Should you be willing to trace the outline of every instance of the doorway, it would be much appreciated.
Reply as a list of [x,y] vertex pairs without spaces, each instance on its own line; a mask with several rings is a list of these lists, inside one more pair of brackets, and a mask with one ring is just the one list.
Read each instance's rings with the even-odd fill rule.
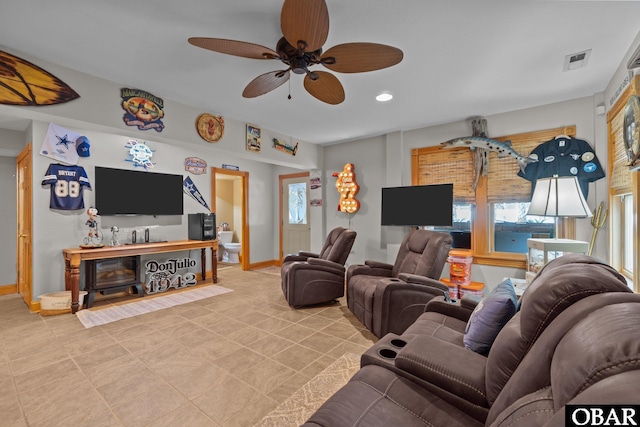
[[309,181],[309,172],[302,173],[283,175],[279,175],[280,190],[280,263],[286,254],[293,254],[297,253],[301,250],[310,251],[309,191],[310,190]]
[[233,233],[233,243],[241,243],[240,258],[240,263],[243,270],[248,270],[250,266],[250,261],[249,257],[250,251],[248,213],[248,193],[249,173],[245,172],[212,167],[211,170],[211,211],[216,213],[216,224],[218,227],[223,223],[229,224],[229,228]]
[[32,147],[30,143],[16,158],[17,174],[16,180],[17,182],[17,266],[16,277],[17,289],[20,294],[27,305],[32,309],[32,238],[31,234],[32,226],[32,188],[31,184],[32,176]]

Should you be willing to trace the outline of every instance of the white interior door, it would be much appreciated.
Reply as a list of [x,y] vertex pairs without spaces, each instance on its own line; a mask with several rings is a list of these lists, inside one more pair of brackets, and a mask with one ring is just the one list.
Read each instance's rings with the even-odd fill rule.
[[301,250],[310,251],[310,245],[309,202],[309,179],[307,175],[303,177],[298,177],[286,178],[282,180],[282,200],[283,204],[281,209],[282,215],[282,256],[297,253]]

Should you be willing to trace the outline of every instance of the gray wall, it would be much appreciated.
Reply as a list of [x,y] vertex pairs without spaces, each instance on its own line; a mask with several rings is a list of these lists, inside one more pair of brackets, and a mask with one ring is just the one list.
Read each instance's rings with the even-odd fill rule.
[[17,217],[16,212],[17,197],[16,166],[16,156],[24,147],[24,132],[13,131],[0,128],[0,199],[3,203],[0,203],[0,240],[2,244],[0,248],[0,286],[16,284],[16,279]]
[[[312,250],[319,250],[328,230],[336,226],[352,227],[358,234],[348,265],[370,259],[393,261],[398,244],[408,229],[379,226],[381,187],[410,185],[410,153],[412,148],[434,145],[451,138],[471,134],[469,123],[464,121],[400,132],[322,147],[302,142],[295,158],[270,148],[272,137],[292,138],[269,131],[268,124],[253,123],[263,127],[263,151],[259,154],[246,152],[244,146],[245,123],[226,117],[225,137],[219,142],[212,144],[202,141],[194,130],[194,119],[204,110],[165,99],[166,129],[160,134],[138,131],[123,125],[118,89],[127,85],[113,83],[13,52],[59,76],[80,94],[81,98],[69,103],[43,108],[0,105],[0,114],[34,120],[25,135],[11,134],[21,148],[26,141],[34,141],[34,276],[33,290],[34,300],[40,294],[64,289],[61,248],[78,246],[85,232],[86,213],[66,214],[49,210],[49,190],[39,185],[50,160],[37,154],[49,121],[85,133],[92,141],[92,157],[80,161],[91,177],[94,165],[124,167],[122,145],[131,137],[144,140],[157,149],[157,171],[183,174],[183,157],[197,156],[207,160],[210,166],[220,167],[223,163],[233,164],[250,173],[249,216],[252,263],[276,259],[278,255],[278,175],[301,171],[316,171],[322,175],[323,207],[311,209]],[[604,92],[585,98],[522,110],[487,116],[489,135],[493,137],[566,125],[576,125],[578,137],[586,140],[594,147],[602,165],[607,165],[605,116],[595,114],[595,106],[604,102],[609,107],[609,98],[624,76],[626,59]],[[358,183],[362,186],[358,197],[362,206],[358,213],[350,215],[337,212],[338,196],[331,173],[340,171],[347,162],[354,163]],[[524,278],[524,270],[474,265],[472,278],[492,286],[506,276]],[[158,224],[153,230],[173,240],[186,237],[186,224],[180,221],[175,224]],[[607,202],[607,184],[605,178],[592,185],[588,202],[593,210],[601,201]],[[601,229],[593,255],[607,260],[607,229]],[[589,241],[592,230],[589,220],[577,220],[577,239]],[[15,270],[15,253],[2,258],[12,258],[13,266],[0,266],[0,284],[16,279],[10,270]],[[195,176],[194,180],[208,201],[210,192],[209,175]],[[145,218],[116,220],[124,227],[147,226],[154,222]],[[203,211],[195,201],[185,198],[186,213]],[[12,239],[12,245],[15,249],[15,229],[0,233]],[[93,192],[87,190],[84,203],[92,203]],[[112,224],[103,218],[103,228]],[[636,40],[630,51],[640,42]]]
[[[432,146],[453,138],[473,134],[470,124],[467,120],[340,144],[325,147],[324,155],[325,171],[330,178],[331,173],[342,169],[343,165],[348,162],[354,163],[358,182],[361,187],[358,197],[362,205],[362,209],[351,218],[336,211],[338,192],[329,190],[326,199],[326,220],[328,230],[334,226],[351,224],[358,235],[349,263],[359,263],[366,259],[393,262],[402,236],[410,229],[403,227],[380,227],[380,199],[382,187],[411,185],[411,149]],[[601,127],[606,117],[595,115],[595,102],[601,95],[495,115],[487,116],[489,136],[493,137],[576,124],[577,137],[588,141],[595,150],[602,165],[607,166],[606,136],[595,132],[597,121]],[[524,270],[480,265],[472,265],[472,280],[486,283],[488,289],[506,277],[524,278]],[[592,210],[602,201],[607,201],[607,183],[605,178],[591,185],[588,202]],[[592,229],[589,219],[578,219],[576,239],[587,241],[591,238]],[[602,229],[593,255],[607,260],[607,236]],[[327,187],[331,187],[335,181],[330,180]],[[449,275],[445,266],[444,277]]]

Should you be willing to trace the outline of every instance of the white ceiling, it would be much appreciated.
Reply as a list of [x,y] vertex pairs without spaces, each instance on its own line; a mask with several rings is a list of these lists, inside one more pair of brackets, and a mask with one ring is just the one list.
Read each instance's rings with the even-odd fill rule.
[[[395,67],[367,73],[351,74],[335,73],[345,88],[346,100],[337,107],[322,103],[303,91],[302,76],[292,74],[290,84],[292,99],[288,100],[288,84],[258,98],[246,99],[241,96],[244,87],[259,74],[287,68],[277,60],[251,60],[207,51],[186,43],[190,36],[226,38],[261,44],[273,49],[281,36],[280,21],[281,0],[242,0],[224,1],[202,0],[55,0],[2,0],[0,6],[0,45],[45,60],[193,106],[314,143],[325,144],[465,119],[471,116],[483,116],[587,96],[603,91],[640,29],[640,1],[409,0],[326,0],[330,17],[330,31],[324,50],[337,44],[360,41],[382,43],[401,48],[405,59]],[[563,73],[564,56],[592,48],[588,67]],[[373,99],[384,90],[393,94],[395,99],[384,104]],[[0,125],[15,123],[0,117]]]

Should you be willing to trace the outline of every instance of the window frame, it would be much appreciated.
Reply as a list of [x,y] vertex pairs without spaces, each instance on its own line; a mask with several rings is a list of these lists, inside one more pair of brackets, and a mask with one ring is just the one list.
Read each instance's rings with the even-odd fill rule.
[[[639,222],[638,218],[640,211],[640,171],[630,171],[624,161],[619,158],[620,145],[625,143],[620,140],[621,135],[614,122],[620,119],[618,116],[623,110],[631,96],[640,94],[640,76],[636,75],[607,113],[608,145],[608,184],[609,191],[608,198],[610,211],[608,223],[609,237],[609,263],[632,283],[635,292],[640,292],[640,261],[636,255],[633,260],[633,271],[624,268],[624,256],[622,243],[625,224],[625,220],[631,220],[634,226],[633,233],[634,239],[632,243],[633,254],[640,254]],[[631,194],[633,198],[632,218],[625,218],[624,207],[621,197],[626,194]],[[617,178],[620,173],[625,174],[625,183],[621,185]]]
[[[473,215],[471,223],[471,249],[475,264],[526,269],[526,253],[497,252],[492,250],[491,242],[494,234],[494,224],[490,222],[493,215],[490,211],[491,205],[488,201],[488,177],[481,175],[478,180],[475,192]],[[576,136],[576,127],[572,125],[561,127],[498,137],[493,139],[503,142],[508,140],[513,142],[515,150],[519,152],[517,143],[523,141],[540,143],[550,140],[559,135]],[[440,151],[443,147],[437,146],[412,149],[412,185],[423,185],[420,181],[420,171],[429,155]],[[559,238],[575,239],[575,219],[558,219]],[[446,149],[450,151],[459,150],[470,150],[466,147]],[[496,161],[497,153],[490,153],[491,161]],[[519,153],[525,155],[530,153]]]

